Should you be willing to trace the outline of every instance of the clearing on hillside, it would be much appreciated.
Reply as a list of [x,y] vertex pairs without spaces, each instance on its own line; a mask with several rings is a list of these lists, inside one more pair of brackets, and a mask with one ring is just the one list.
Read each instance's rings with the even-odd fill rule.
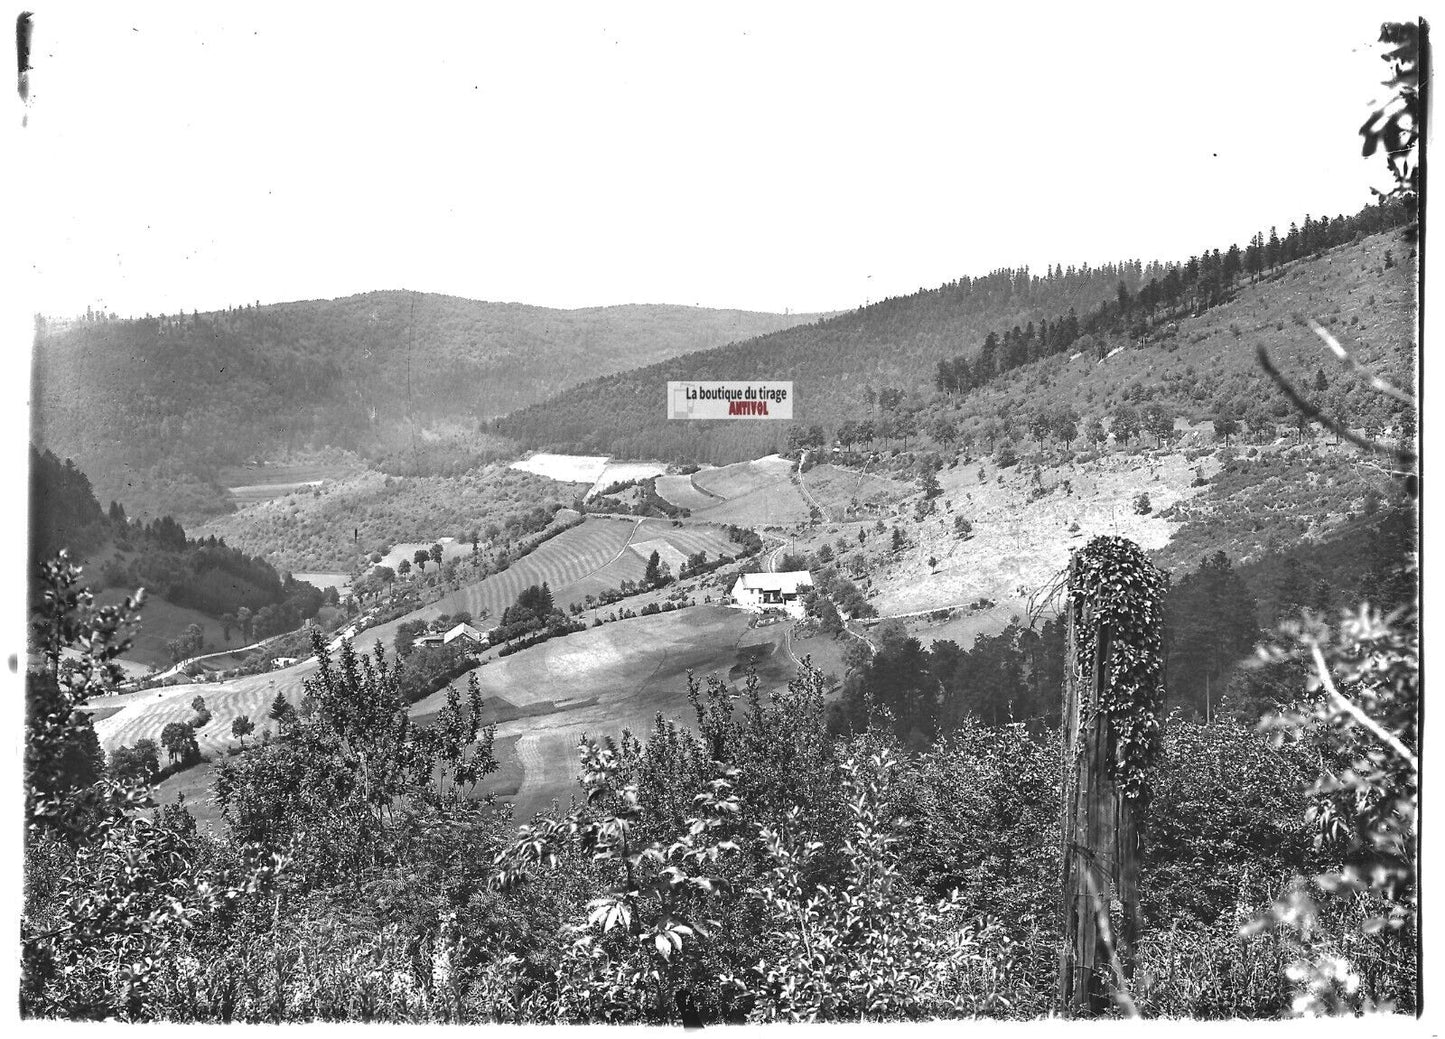
[[[443,562],[456,558],[465,559],[471,557],[471,544],[449,536],[439,538],[434,542],[405,542],[394,545],[376,565],[390,567],[394,571],[403,559],[412,562],[418,550],[429,552],[432,544],[439,544],[442,549]],[[428,567],[433,565],[429,560]]]
[[238,507],[282,497],[297,491],[305,491],[348,476],[359,468],[354,460],[343,461],[235,466],[222,469],[218,479],[227,489],[234,503]]
[[296,580],[309,583],[323,591],[333,587],[337,589],[339,595],[343,600],[350,592],[350,575],[343,573],[297,573],[292,574]]
[[828,519],[835,522],[875,518],[891,514],[898,502],[917,492],[917,488],[909,483],[885,476],[861,472],[855,469],[829,464],[822,464],[809,469],[801,478],[808,494],[824,509]]
[[589,498],[614,484],[660,476],[666,472],[666,464],[653,461],[609,461],[585,496]]
[[528,472],[561,482],[595,484],[608,465],[611,456],[591,456],[556,454],[537,452],[525,459],[511,463],[510,468]]

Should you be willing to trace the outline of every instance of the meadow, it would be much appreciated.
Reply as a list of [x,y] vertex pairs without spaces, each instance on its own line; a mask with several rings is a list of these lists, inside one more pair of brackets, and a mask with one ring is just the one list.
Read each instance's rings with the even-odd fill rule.
[[694,513],[717,505],[726,499],[703,491],[696,484],[696,474],[660,476],[657,480],[655,486],[658,495],[674,505],[688,509]]
[[[141,615],[140,626],[134,637],[132,647],[124,655],[124,660],[142,666],[142,670],[154,667],[162,670],[170,667],[174,662],[167,643],[179,637],[193,624],[199,625],[203,634],[204,652],[238,648],[250,643],[241,634],[239,627],[232,626],[229,639],[223,637],[223,627],[217,619],[194,609],[178,606],[159,596],[147,594]],[[96,593],[97,605],[115,605],[135,590],[107,589]]]
[[699,471],[691,476],[660,479],[657,485],[658,493],[672,503],[690,509],[694,517],[716,523],[743,526],[779,526],[806,520],[809,514],[808,505],[789,477],[793,463],[780,455],[770,455],[755,460]]
[[[515,796],[516,817],[521,821],[577,790],[577,743],[584,734],[595,739],[619,735],[624,728],[643,736],[659,713],[691,725],[694,717],[686,697],[688,671],[700,678],[711,673],[739,682],[749,666],[755,667],[765,690],[785,684],[796,667],[785,649],[786,624],[755,627],[753,616],[718,606],[699,607],[615,622],[542,644],[475,670],[483,694],[529,714],[498,724],[498,744],[516,738],[511,747],[497,752],[504,776],[519,763],[524,777]],[[419,721],[434,715],[446,701],[444,690],[416,704],[411,713]]]

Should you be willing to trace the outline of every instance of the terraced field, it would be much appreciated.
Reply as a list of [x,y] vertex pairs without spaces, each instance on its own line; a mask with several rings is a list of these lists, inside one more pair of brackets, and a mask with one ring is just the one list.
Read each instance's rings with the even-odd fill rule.
[[722,554],[734,555],[740,547],[728,538],[721,527],[689,524],[673,527],[667,520],[645,520],[638,538],[662,538],[683,554],[690,555],[703,550],[711,560]]
[[665,539],[660,537],[644,541],[635,541],[628,546],[630,551],[646,562],[654,551],[658,553],[659,561],[666,564],[673,574],[677,574],[686,563],[687,555],[676,548]]
[[637,526],[635,521],[592,518],[580,526],[572,528],[549,540],[502,572],[454,592],[419,612],[417,616],[428,618],[465,609],[480,619],[486,609],[487,623],[494,623],[525,587],[547,582],[558,605],[563,607],[569,600],[562,597],[563,590],[605,567],[623,553]]

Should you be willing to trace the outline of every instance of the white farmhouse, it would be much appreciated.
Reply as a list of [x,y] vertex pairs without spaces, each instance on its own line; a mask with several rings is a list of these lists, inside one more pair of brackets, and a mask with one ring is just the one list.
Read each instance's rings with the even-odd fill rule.
[[804,617],[803,595],[813,586],[810,571],[793,571],[773,573],[752,573],[740,575],[730,594],[738,607],[761,613],[769,609],[779,609],[796,618]]
[[472,648],[480,647],[493,629],[489,629],[485,632],[479,630],[467,623],[458,623],[446,632],[442,637],[442,644],[449,645],[460,639]]

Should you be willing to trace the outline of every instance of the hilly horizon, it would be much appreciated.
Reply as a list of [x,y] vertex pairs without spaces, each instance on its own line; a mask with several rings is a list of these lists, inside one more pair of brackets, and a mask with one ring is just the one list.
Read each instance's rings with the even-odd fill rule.
[[[784,315],[661,304],[635,304],[567,310],[390,289],[328,300],[244,305],[211,312],[112,320],[103,314],[54,325],[37,319],[32,380],[32,437],[39,446],[74,460],[94,476],[98,497],[121,501],[134,515],[204,517],[229,508],[219,480],[221,469],[291,453],[337,448],[384,467],[403,446],[413,468],[481,461],[498,454],[499,444],[474,434],[481,423],[597,375],[811,321],[815,314]],[[437,457],[416,459],[418,439]]]

